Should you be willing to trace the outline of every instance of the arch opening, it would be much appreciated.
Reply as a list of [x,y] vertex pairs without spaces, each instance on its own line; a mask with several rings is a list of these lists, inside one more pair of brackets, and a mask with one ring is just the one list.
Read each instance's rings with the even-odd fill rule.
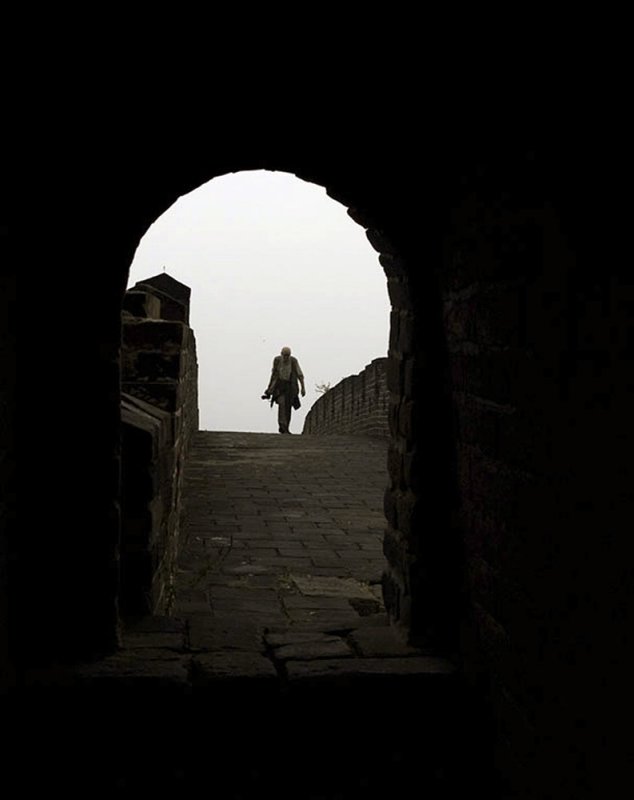
[[149,228],[139,244],[129,271],[128,289],[161,271],[190,288],[190,324],[195,333],[199,373],[200,429],[209,430],[266,432],[277,430],[265,405],[258,400],[268,382],[272,359],[289,343],[307,372],[305,403],[293,416],[295,433],[301,433],[306,412],[319,395],[318,387],[334,386],[346,377],[358,373],[374,359],[387,356],[390,307],[384,275],[361,227],[350,219],[342,205],[327,196],[323,187],[300,180],[289,173],[258,170],[219,176],[177,200]]
[[[388,421],[391,439],[384,505],[387,527],[383,546],[386,562],[382,591],[391,618],[409,636],[421,618],[425,637],[432,628],[446,628],[445,599],[456,585],[444,579],[450,569],[426,542],[421,553],[415,542],[417,524],[411,513],[421,479],[421,464],[434,463],[438,452],[447,450],[446,428],[434,421],[432,437],[425,440],[425,449],[416,446],[423,435],[415,423],[422,415],[416,400],[438,408],[443,381],[439,360],[417,354],[433,353],[442,340],[440,305],[435,298],[433,276],[418,272],[412,265],[418,263],[408,231],[412,220],[395,216],[379,204],[370,184],[363,179],[337,180],[331,171],[308,170],[304,167],[293,172],[301,179],[325,187],[328,196],[347,207],[350,217],[363,228],[386,274],[391,308],[386,382],[389,395]],[[118,432],[121,418],[120,367],[121,302],[133,253],[150,223],[185,191],[216,177],[241,170],[243,163],[237,155],[233,161],[211,169],[185,170],[176,180],[166,175],[164,188],[158,193],[154,184],[137,197],[138,212],[127,211],[107,248],[100,252],[98,261],[112,277],[104,286],[97,313],[84,321],[82,346],[95,360],[86,362],[85,386],[93,386],[91,411],[85,422],[103,421],[89,440],[76,443],[82,469],[73,471],[77,482],[90,473],[90,486],[73,512],[72,533],[64,542],[63,554],[58,560],[64,565],[61,592],[51,586],[50,596],[59,598],[57,617],[65,622],[54,638],[42,631],[41,654],[62,650],[75,657],[114,651],[120,642],[118,619],[119,586],[116,568],[120,535],[120,488],[121,462]],[[88,515],[99,520],[99,529],[88,539],[82,535],[83,521]],[[446,515],[447,489],[435,492],[439,515]],[[90,632],[79,641],[72,633],[78,624]],[[75,587],[84,599],[80,610],[74,605]],[[293,165],[280,160],[280,167],[291,172]],[[414,299],[412,280],[416,285],[416,296],[423,299],[420,305]],[[276,168],[272,159],[259,167]],[[444,531],[442,519],[434,526]],[[421,595],[420,586],[432,587]]]
[[[313,486],[290,486],[296,475],[280,472],[279,481],[289,480],[285,495],[266,508],[262,497],[275,488],[274,464],[265,484],[259,482],[259,464],[241,489],[251,498],[235,494],[235,473],[228,477],[216,469],[217,486],[209,485],[209,508],[223,528],[216,536],[194,537],[230,574],[262,579],[265,571],[281,576],[278,563],[294,558],[295,588],[320,579],[322,591],[342,592],[336,581],[357,581],[352,608],[383,610],[382,576],[386,568],[382,547],[384,529],[383,496],[388,484],[386,449],[389,437],[387,371],[389,303],[384,273],[358,225],[318,187],[283,173],[254,172],[218,177],[172,206],[172,220],[157,220],[140,243],[131,271],[124,309],[124,328],[137,322],[126,318],[125,306],[139,308],[139,296],[151,288],[152,301],[163,292],[177,295],[181,290],[169,281],[182,281],[186,288],[189,323],[195,334],[200,386],[200,431],[262,432],[276,430],[275,412],[258,398],[269,377],[271,358],[279,352],[280,342],[297,342],[296,352],[308,376],[302,412],[294,416],[295,433],[307,432],[313,449],[304,445],[304,472],[312,472]],[[179,610],[170,587],[148,590],[152,571],[147,568],[140,603],[124,603],[124,607]],[[312,433],[370,437],[365,455],[353,445],[318,446]],[[148,383],[126,374],[125,363],[122,387],[145,400]],[[233,451],[247,440],[252,445],[263,440],[227,437],[214,453]],[[131,581],[125,579],[127,515],[124,503],[123,526],[124,589],[141,571],[133,569]],[[163,262],[179,265],[147,278]],[[179,546],[162,550],[174,564]],[[172,503],[180,503],[182,486],[169,494]],[[321,476],[305,464],[321,459]],[[245,525],[259,541],[237,535]],[[244,455],[243,461],[257,461],[257,450]],[[134,361],[137,355],[124,349],[124,361]],[[235,552],[235,544],[251,547],[251,552]],[[160,325],[141,323],[161,336]],[[283,609],[287,615],[302,617],[302,611]],[[367,486],[357,486],[362,470]],[[335,465],[335,455],[349,463]]]

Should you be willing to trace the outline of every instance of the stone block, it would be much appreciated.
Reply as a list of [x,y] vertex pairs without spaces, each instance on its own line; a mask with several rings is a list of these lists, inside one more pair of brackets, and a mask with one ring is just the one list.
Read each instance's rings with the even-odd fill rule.
[[254,681],[260,686],[267,685],[273,688],[277,688],[278,678],[277,673],[271,660],[256,652],[246,652],[237,650],[194,655],[192,659],[192,682],[195,687],[207,687],[231,683],[245,684],[247,681],[252,689]]
[[[415,533],[420,529],[421,525],[425,520],[422,501],[411,492],[399,494],[396,501],[397,521],[398,530],[403,534],[411,541]],[[427,513],[429,509],[427,506]]]
[[394,310],[400,310],[411,311],[413,307],[411,292],[408,282],[401,278],[389,278],[387,284],[388,292],[391,303]]
[[397,522],[398,524],[397,516],[396,501],[397,495],[396,486],[393,488],[387,488],[384,493],[384,502],[383,506],[384,514],[388,523],[394,528],[397,528]]
[[404,489],[403,470],[403,457],[398,446],[393,441],[388,450],[388,457],[387,461],[388,473],[391,483],[391,488],[399,491]]
[[398,334],[398,344],[397,349],[402,353],[406,355],[415,353],[416,331],[416,319],[413,314],[406,312],[401,312],[400,317],[400,322]]
[[394,396],[399,398],[402,390],[403,376],[403,362],[401,358],[395,355],[394,355],[389,358],[386,368],[386,374],[388,391]]
[[397,256],[384,251],[380,253],[379,260],[388,278],[403,278],[408,276],[408,267],[405,260]]
[[173,296],[148,282],[142,282],[136,284],[135,288],[138,288],[150,292],[160,299],[161,305],[161,315],[164,320],[169,320],[180,321],[188,324],[189,320],[189,303],[183,303]]
[[191,288],[171,276],[165,272],[163,272],[139,282],[135,286],[135,288],[139,286],[146,286],[165,294],[182,305],[188,307],[191,295]]
[[286,662],[289,685],[298,684],[353,684],[357,681],[376,681],[385,680],[393,682],[409,678],[421,683],[442,680],[453,679],[457,672],[455,665],[443,658],[428,656],[413,656],[409,657],[381,658],[323,659],[311,661],[296,661]]
[[174,381],[150,382],[152,381],[122,381],[122,390],[127,393],[149,404],[157,406],[158,408],[168,412],[175,412],[181,405],[181,387],[178,382]]
[[180,380],[183,375],[183,361],[180,353],[164,353],[160,351],[136,351],[132,352],[124,352],[122,358],[122,381],[145,381]]
[[220,651],[259,653],[263,651],[263,644],[262,629],[254,624],[233,626],[230,619],[219,620],[218,618],[213,618],[208,614],[202,613],[194,616],[190,621],[190,650],[214,653]]
[[415,403],[409,400],[403,400],[400,405],[398,416],[398,432],[408,441],[412,441],[416,434],[416,408]]
[[148,292],[129,290],[124,295],[122,306],[122,310],[127,311],[135,317],[154,319],[160,319],[161,315],[161,310],[160,299]]
[[401,603],[404,592],[401,579],[401,574],[390,566],[389,568],[384,570],[382,577],[383,598],[388,617],[391,622],[401,622]]
[[323,642],[307,642],[288,645],[277,648],[274,653],[274,659],[281,662],[298,661],[311,661],[320,659],[343,658],[351,658],[355,655],[343,639],[337,639],[333,637],[328,637],[331,641]]
[[282,629],[278,629],[274,628],[266,632],[264,636],[265,641],[269,647],[276,648],[307,644],[331,644],[342,641],[340,637],[328,635],[314,629],[306,630],[298,630],[295,625]]
[[385,532],[383,539],[383,553],[389,564],[396,568],[397,572],[402,572],[404,575],[407,568],[409,548],[407,540],[401,531],[388,526]]
[[[305,597],[302,595],[287,594],[283,596],[282,601],[286,610],[290,614],[296,610],[321,611],[328,612],[332,610],[347,613],[349,612],[349,600],[345,597],[327,597],[323,596],[313,597]],[[337,578],[325,578],[322,580],[340,580]]]
[[165,353],[176,353],[181,351],[186,340],[188,328],[182,322],[161,320],[140,320],[136,319],[125,321],[122,325],[122,345],[124,350],[140,350],[159,351]]
[[401,312],[392,310],[390,314],[389,348],[394,351],[401,351],[400,342],[400,326]]
[[405,360],[403,371],[403,390],[402,399],[412,399],[418,397],[428,389],[426,378],[428,374],[423,365],[420,357],[418,354],[416,358],[412,357]]
[[408,645],[404,640],[402,632],[390,624],[380,627],[359,629],[350,633],[347,639],[357,654],[365,658],[399,658],[434,654],[426,653],[417,648]]
[[398,254],[394,245],[382,231],[375,229],[370,229],[365,232],[368,240],[373,248],[382,255],[397,256]]
[[305,608],[295,608],[286,610],[288,617],[295,623],[301,625],[311,625],[325,632],[331,631],[351,630],[357,627],[359,617],[350,606],[349,610],[333,608],[317,608],[313,609]]

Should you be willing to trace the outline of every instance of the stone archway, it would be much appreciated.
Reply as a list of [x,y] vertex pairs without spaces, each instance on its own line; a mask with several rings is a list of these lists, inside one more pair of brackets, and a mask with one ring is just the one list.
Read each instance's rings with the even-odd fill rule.
[[[251,157],[231,146],[220,160],[194,149],[180,165],[166,160],[158,172],[149,161],[127,173],[123,166],[101,176],[99,200],[92,208],[74,207],[73,247],[68,249],[68,263],[81,264],[89,251],[92,267],[74,287],[73,269],[58,277],[60,291],[65,283],[91,311],[81,316],[81,333],[78,339],[74,319],[68,317],[58,320],[58,335],[76,343],[72,359],[81,365],[81,392],[85,402],[68,409],[60,396],[56,406],[57,427],[49,431],[45,453],[53,454],[63,448],[72,454],[68,473],[62,477],[51,465],[50,504],[72,490],[73,504],[67,508],[66,535],[60,540],[42,539],[33,560],[40,593],[32,597],[33,635],[28,647],[34,660],[46,659],[55,653],[73,658],[112,651],[117,642],[117,559],[119,528],[119,383],[120,311],[128,267],[137,244],[149,225],[182,194],[220,175],[244,169],[278,169],[325,187],[328,195],[348,208],[351,218],[364,227],[387,275],[391,303],[390,370],[392,445],[389,463],[392,484],[386,494],[386,510],[390,531],[386,539],[388,570],[386,598],[393,619],[414,635],[430,636],[447,629],[447,611],[454,581],[447,578],[448,567],[439,565],[447,554],[429,542],[415,545],[422,463],[438,463],[439,451],[447,464],[448,434],[439,412],[445,400],[441,313],[433,269],[418,270],[418,264],[437,259],[440,254],[421,251],[416,219],[382,198],[393,197],[399,182],[388,169],[375,171],[371,180],[362,158],[355,164],[348,156],[340,165],[316,153],[294,156],[279,146],[267,157]],[[433,527],[437,530],[447,516],[444,501],[452,492],[447,488],[433,493],[438,507]],[[127,192],[118,191],[118,180],[130,182]],[[415,445],[425,439],[425,452]],[[55,576],[49,569],[54,562],[58,568]],[[422,587],[430,586],[424,601]]]
[[[457,583],[459,564],[456,545],[453,541],[446,504],[451,500],[448,395],[445,386],[446,379],[439,297],[431,274],[425,277],[424,304],[412,295],[409,262],[384,232],[379,221],[357,203],[347,209],[350,217],[365,230],[369,242],[379,255],[379,261],[386,275],[391,307],[389,350],[389,371],[391,447],[388,461],[389,483],[385,492],[385,510],[387,521],[384,550],[387,561],[384,577],[385,599],[392,620],[410,640],[448,647],[455,644]],[[425,499],[425,523],[437,531],[440,542],[418,541],[418,531],[421,526],[421,494]],[[434,507],[425,495],[424,473],[434,476]],[[334,187],[323,185],[328,194],[341,203],[342,195]],[[417,446],[417,436],[425,436],[425,450]],[[429,419],[429,425],[422,425],[422,419]],[[232,172],[240,171],[237,163]],[[420,275],[416,285],[420,288]]]
[[[387,593],[394,617],[423,639],[451,610],[460,525],[468,542],[469,578],[462,587],[473,612],[470,625],[505,738],[510,768],[524,760],[523,776],[552,785],[552,766],[565,789],[575,786],[575,765],[586,763],[587,732],[613,730],[604,709],[620,707],[627,680],[608,666],[628,663],[632,631],[621,614],[627,603],[629,538],[620,520],[629,518],[631,385],[627,368],[631,347],[626,321],[631,295],[626,258],[605,258],[623,210],[605,188],[600,151],[574,131],[549,125],[547,145],[490,125],[476,141],[462,111],[454,131],[405,130],[391,113],[379,132],[370,120],[343,129],[333,113],[329,139],[292,127],[262,128],[232,140],[234,119],[219,119],[195,140],[190,127],[178,141],[167,136],[158,117],[138,129],[136,139],[126,119],[118,142],[89,132],[80,158],[73,138],[54,155],[60,171],[42,202],[51,217],[47,242],[55,266],[39,276],[30,299],[40,301],[38,322],[46,347],[37,362],[37,387],[45,409],[38,421],[36,505],[43,513],[25,537],[26,590],[12,603],[24,661],[76,660],[116,648],[117,611],[119,314],[128,265],[143,231],[179,196],[214,177],[238,169],[281,169],[324,186],[364,225],[393,276],[394,308],[391,383],[401,401],[393,407],[391,424],[398,435],[390,457],[394,485],[385,498],[392,534],[385,540],[392,573]],[[587,687],[614,685],[609,698],[588,698]],[[445,404],[450,368],[454,420]],[[454,513],[458,483],[465,525]]]

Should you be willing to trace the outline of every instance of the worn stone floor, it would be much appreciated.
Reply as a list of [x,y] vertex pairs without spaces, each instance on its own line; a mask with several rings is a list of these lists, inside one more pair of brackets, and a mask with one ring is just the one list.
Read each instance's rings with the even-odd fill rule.
[[[181,553],[167,614],[125,622],[120,651],[96,663],[73,668],[73,677],[19,712],[31,738],[34,731],[48,757],[45,784],[86,791],[105,787],[114,794],[202,788],[213,797],[337,798],[402,796],[453,797],[468,789],[486,788],[489,798],[496,797],[488,776],[485,728],[470,693],[451,659],[409,646],[387,620],[381,594],[383,514],[383,494],[387,481],[387,443],[362,437],[199,432],[186,467]],[[57,726],[61,718],[73,735],[60,738]]]
[[230,673],[269,674],[286,681],[355,670],[451,670],[450,665],[407,647],[387,623],[381,591],[384,488],[387,482],[386,444],[379,440],[340,436],[291,436],[251,433],[198,433],[187,467],[183,543],[170,615],[187,622],[187,644],[200,675],[226,669]]

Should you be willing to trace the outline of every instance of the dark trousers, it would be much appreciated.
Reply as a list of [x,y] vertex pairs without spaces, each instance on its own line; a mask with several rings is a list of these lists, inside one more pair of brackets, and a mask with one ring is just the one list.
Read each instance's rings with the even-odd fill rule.
[[275,400],[278,404],[278,424],[280,433],[288,433],[290,424],[292,407],[292,385],[290,381],[278,381],[277,388],[278,393]]

